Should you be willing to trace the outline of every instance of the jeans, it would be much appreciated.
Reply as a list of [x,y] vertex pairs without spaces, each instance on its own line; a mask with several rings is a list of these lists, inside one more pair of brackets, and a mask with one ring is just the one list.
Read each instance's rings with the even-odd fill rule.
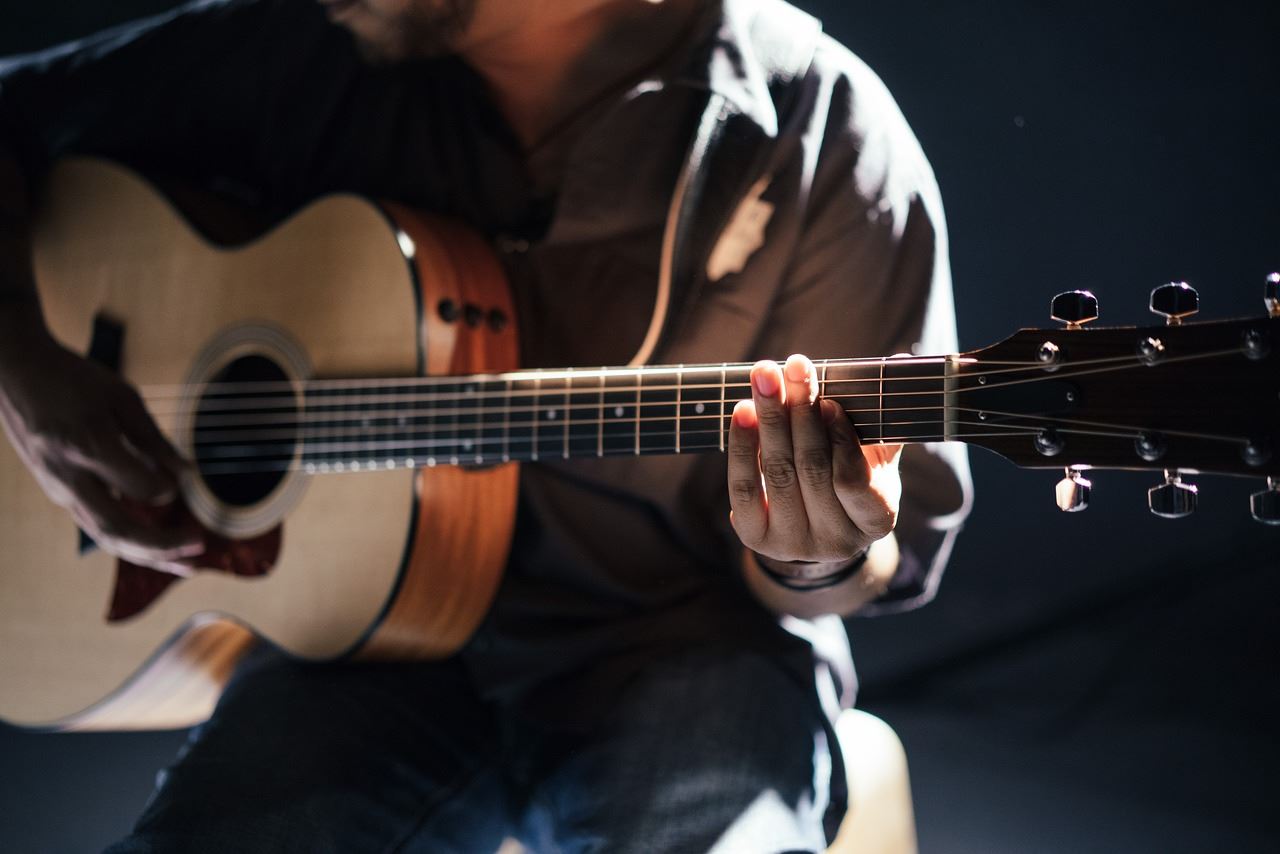
[[515,704],[484,702],[461,662],[316,664],[296,662],[262,647],[240,667],[209,721],[194,730],[173,765],[158,775],[158,784],[130,836],[108,849],[111,854],[146,852],[412,852],[490,854],[510,835],[536,851],[593,852],[750,852],[821,851],[843,812],[843,774],[829,722],[817,700],[813,680],[800,680],[764,655],[732,649],[691,651],[654,660],[606,697],[568,681],[556,693],[573,719],[592,723],[560,726]]

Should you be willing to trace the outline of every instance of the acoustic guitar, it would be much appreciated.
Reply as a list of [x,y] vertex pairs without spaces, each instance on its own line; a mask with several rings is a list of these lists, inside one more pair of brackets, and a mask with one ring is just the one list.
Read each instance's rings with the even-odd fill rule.
[[[514,518],[519,463],[556,458],[724,451],[733,402],[749,395],[749,363],[519,371],[513,309],[500,266],[483,239],[458,225],[395,205],[342,195],[320,199],[259,239],[227,249],[207,242],[165,197],[125,168],[97,161],[71,160],[54,168],[36,224],[35,269],[48,324],[60,341],[114,368],[139,389],[159,426],[196,465],[181,487],[185,506],[207,533],[201,571],[185,579],[128,564],[101,552],[44,494],[8,444],[0,441],[0,719],[28,727],[89,729],[183,727],[207,716],[231,668],[256,634],[303,658],[429,658],[449,655],[465,642],[487,610],[506,561]],[[1163,473],[1149,495],[1153,511],[1174,518],[1194,510],[1196,490],[1184,477],[1194,471],[1265,478],[1251,505],[1255,519],[1280,523],[1280,276],[1267,282],[1267,317],[1185,324],[1196,308],[1194,291],[1179,283],[1153,291],[1151,306],[1166,322],[1147,328],[1083,328],[1098,312],[1089,292],[1061,294],[1053,303],[1061,329],[1023,329],[995,346],[964,354],[817,361],[821,392],[847,410],[864,442],[964,442],[996,452],[1024,467],[1064,469],[1057,502],[1068,512],[1087,506],[1089,467],[1149,469]]]

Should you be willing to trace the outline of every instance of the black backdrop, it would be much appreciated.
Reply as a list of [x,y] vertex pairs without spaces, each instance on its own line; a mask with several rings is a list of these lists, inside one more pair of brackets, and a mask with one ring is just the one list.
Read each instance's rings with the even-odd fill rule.
[[[863,681],[862,704],[892,722],[909,750],[922,849],[926,852],[1269,851],[1280,847],[1280,814],[1273,808],[1280,744],[1272,726],[1278,700],[1275,601],[1280,589],[1280,534],[1248,519],[1247,496],[1258,484],[1202,477],[1200,512],[1178,523],[1155,518],[1144,509],[1149,476],[1098,472],[1092,509],[1069,517],[1053,508],[1053,474],[1024,472],[980,451],[973,456],[978,502],[937,601],[916,614],[850,623]],[[887,79],[936,168],[948,209],[962,348],[990,344],[1019,326],[1048,324],[1048,299],[1055,291],[1088,286],[1100,296],[1104,323],[1147,322],[1146,291],[1164,281],[1185,279],[1200,287],[1205,317],[1257,314],[1264,274],[1280,266],[1280,22],[1274,4],[1241,2],[1140,4],[1075,3],[805,0],[801,2]],[[36,735],[0,727],[0,849],[26,852],[94,850],[126,828],[182,734]],[[163,0],[47,0],[39,5],[1,0],[0,55],[34,48],[170,4]]]

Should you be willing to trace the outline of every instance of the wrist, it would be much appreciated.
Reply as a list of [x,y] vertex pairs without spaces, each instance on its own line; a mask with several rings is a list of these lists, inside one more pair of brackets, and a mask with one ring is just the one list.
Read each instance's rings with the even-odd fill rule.
[[779,561],[749,550],[751,556],[761,573],[773,583],[790,591],[806,592],[829,589],[845,582],[859,573],[867,561],[868,549],[864,548],[846,560],[834,562],[790,561]]

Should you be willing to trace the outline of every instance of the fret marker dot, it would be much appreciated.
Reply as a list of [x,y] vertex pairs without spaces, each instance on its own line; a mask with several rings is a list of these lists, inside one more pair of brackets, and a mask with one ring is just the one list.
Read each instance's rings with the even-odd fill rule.
[[705,405],[700,402],[695,405],[695,412],[698,414],[703,414],[705,410]]
[[621,406],[616,406],[614,409],[614,416],[620,418],[624,416],[625,412],[625,408]]
[[472,440],[468,439],[464,439],[462,443],[463,449],[467,451],[472,450],[473,444]]
[[405,426],[407,423],[407,418],[404,416],[398,416],[397,419],[397,426]]
[[367,428],[371,426],[371,419],[366,418],[361,420],[362,427]]
[[557,410],[553,409],[548,409],[546,412],[546,416],[548,420],[555,420],[557,414]]

